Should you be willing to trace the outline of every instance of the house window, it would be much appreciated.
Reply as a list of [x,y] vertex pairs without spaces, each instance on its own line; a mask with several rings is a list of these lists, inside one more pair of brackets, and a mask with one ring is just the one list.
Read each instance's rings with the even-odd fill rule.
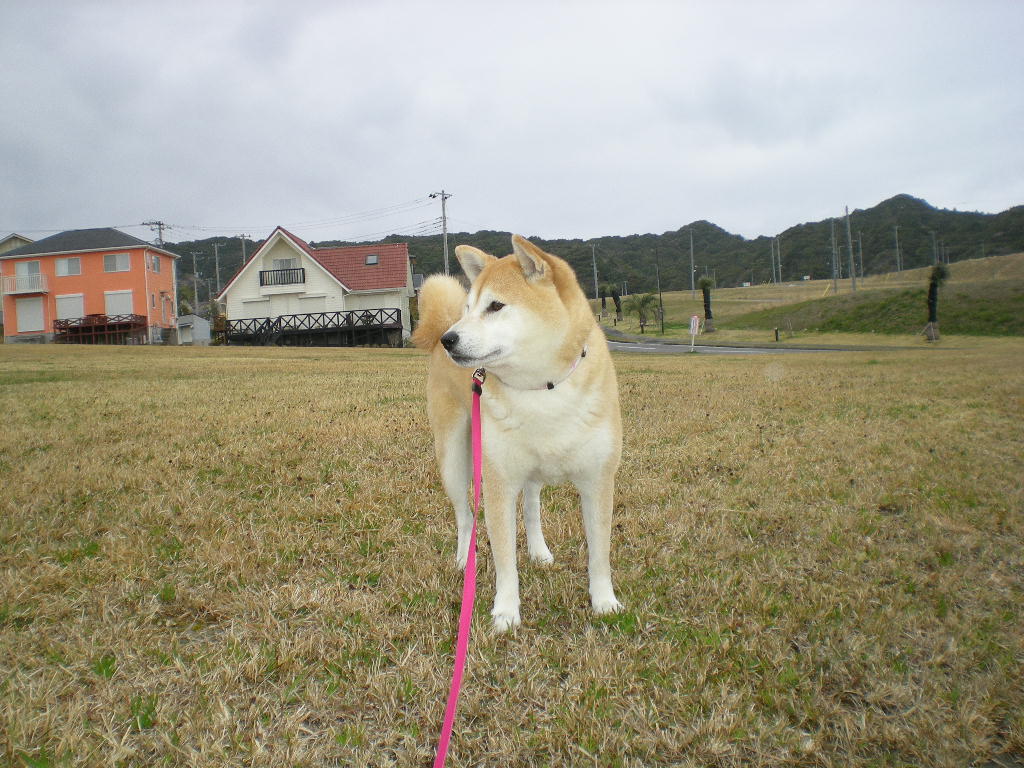
[[104,291],[105,314],[109,316],[116,315],[126,315],[133,314],[133,298],[131,289],[123,291]]
[[152,254],[152,271],[155,273],[160,273],[161,269],[160,258],[158,254]]
[[379,259],[378,254],[368,254],[365,259],[365,265],[370,266],[376,265],[379,263]]
[[295,258],[286,258],[282,259],[273,259],[273,269],[277,270],[294,269],[298,268],[298,260]]
[[127,253],[117,253],[113,254],[104,254],[104,271],[109,273],[112,272],[125,272],[130,271],[130,255]]
[[56,296],[56,319],[63,320],[80,318],[85,315],[84,308],[84,298],[83,294],[72,294],[68,295],[60,295]]
[[58,258],[55,265],[57,277],[66,276],[81,275],[81,268],[80,257],[68,257],[66,258]]
[[151,294],[151,308],[155,309],[156,305],[156,299],[155,294]]

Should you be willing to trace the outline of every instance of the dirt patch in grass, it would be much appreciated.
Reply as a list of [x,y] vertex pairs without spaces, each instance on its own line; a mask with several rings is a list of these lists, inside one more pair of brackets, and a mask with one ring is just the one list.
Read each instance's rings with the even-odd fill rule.
[[[1008,342],[974,351],[924,350],[776,357],[617,357],[626,434],[613,541],[613,570],[626,613],[597,620],[587,610],[585,545],[575,494],[562,487],[544,492],[546,532],[557,562],[548,568],[522,565],[523,627],[513,636],[487,635],[493,580],[484,532],[481,538],[481,594],[450,765],[941,766],[1010,760],[1024,751],[1024,508],[1023,477],[1024,345]],[[0,451],[0,756],[10,765],[427,765],[431,758],[450,673],[460,577],[453,569],[453,518],[436,476],[424,411],[425,356],[386,350],[24,348],[1,346],[3,428]]]

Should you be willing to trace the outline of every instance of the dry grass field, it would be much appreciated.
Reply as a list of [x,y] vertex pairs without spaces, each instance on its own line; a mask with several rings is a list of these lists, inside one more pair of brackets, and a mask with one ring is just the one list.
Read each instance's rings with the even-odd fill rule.
[[[1024,341],[960,339],[946,348],[755,357],[617,356],[627,440],[617,495],[612,566],[626,613],[598,620],[588,613],[585,548],[575,495],[563,487],[545,492],[546,533],[557,562],[548,568],[522,563],[524,625],[512,636],[488,634],[492,579],[485,533],[481,537],[481,590],[450,766],[927,766],[1020,765],[1024,755]],[[454,523],[433,467],[423,389],[427,357],[409,350],[91,348],[0,346],[0,763],[16,766],[429,766],[450,676],[461,575],[453,569]]]

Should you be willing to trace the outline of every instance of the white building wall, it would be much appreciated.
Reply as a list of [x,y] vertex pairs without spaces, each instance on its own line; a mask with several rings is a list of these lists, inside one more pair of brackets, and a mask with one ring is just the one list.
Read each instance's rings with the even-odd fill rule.
[[[337,311],[348,309],[343,290],[331,276],[305,253],[297,249],[283,239],[279,239],[240,275],[225,297],[227,317],[231,320],[325,311]],[[260,286],[259,271],[274,269],[275,259],[297,259],[298,267],[305,268],[305,282],[301,284],[274,286]]]
[[367,293],[355,293],[347,295],[348,309],[362,309],[399,308],[402,314],[403,329],[407,333],[411,331],[409,312],[409,300],[404,290],[395,290],[395,291]]

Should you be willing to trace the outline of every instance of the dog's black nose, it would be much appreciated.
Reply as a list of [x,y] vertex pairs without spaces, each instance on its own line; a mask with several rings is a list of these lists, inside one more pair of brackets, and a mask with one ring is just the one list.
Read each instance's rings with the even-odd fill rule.
[[457,333],[450,331],[441,336],[440,341],[446,350],[450,351],[458,344],[459,338]]

